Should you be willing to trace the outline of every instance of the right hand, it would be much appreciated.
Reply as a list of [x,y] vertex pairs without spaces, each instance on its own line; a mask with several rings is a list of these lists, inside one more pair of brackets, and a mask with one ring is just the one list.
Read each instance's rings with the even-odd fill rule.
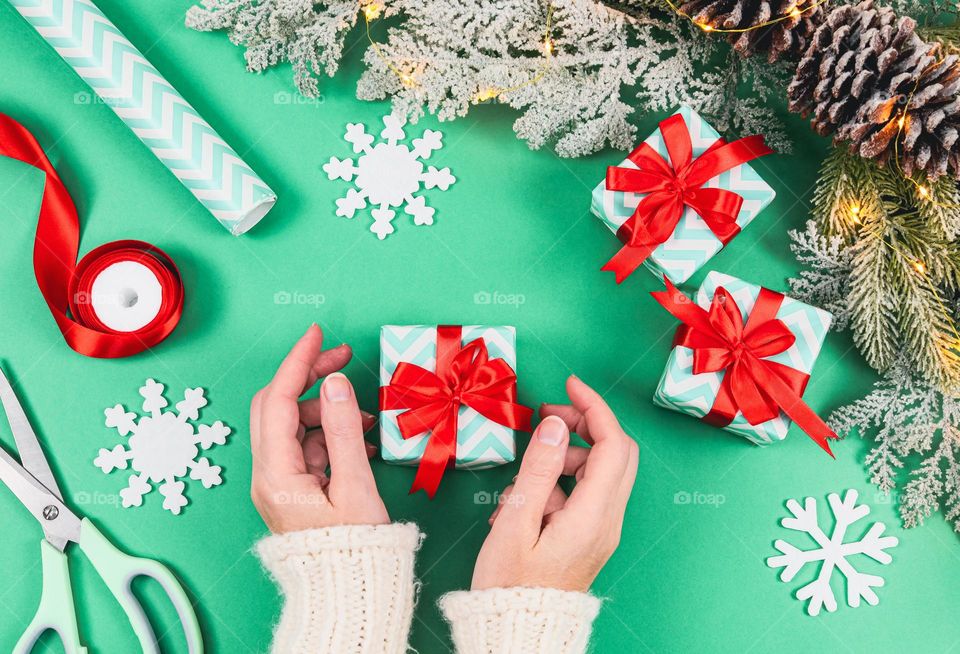
[[[251,403],[250,425],[253,468],[251,495],[257,509],[272,532],[281,533],[341,525],[367,525],[388,524],[390,520],[377,488],[368,459],[377,449],[364,441],[363,433],[375,423],[375,416],[360,411],[353,387],[340,371],[351,359],[351,349],[345,345],[322,351],[323,334],[314,323],[295,345],[280,366],[272,381],[255,395]],[[325,377],[318,398],[299,399],[320,377]]]
[[[473,577],[472,589],[532,587],[586,592],[619,543],[625,510],[637,473],[639,449],[635,441],[624,433],[614,415],[601,396],[576,377],[567,379],[567,393],[573,405],[542,405],[540,415],[544,418],[535,431],[523,458],[515,483],[503,491],[498,508],[491,517],[491,530],[479,554]],[[556,484],[561,475],[573,475],[578,483],[569,497]],[[569,431],[573,431],[593,446],[589,448],[569,446]]]

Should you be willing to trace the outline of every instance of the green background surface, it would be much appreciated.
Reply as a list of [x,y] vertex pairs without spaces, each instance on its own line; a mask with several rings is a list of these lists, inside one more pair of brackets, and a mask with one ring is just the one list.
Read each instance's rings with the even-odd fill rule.
[[[594,627],[597,652],[948,651],[960,649],[960,542],[938,514],[914,530],[901,530],[894,498],[883,498],[869,485],[862,463],[869,444],[855,437],[836,444],[837,461],[830,460],[795,427],[786,441],[763,450],[649,401],[666,360],[674,322],[647,294],[659,285],[643,270],[619,287],[597,269],[617,248],[614,236],[588,212],[591,188],[623,154],[609,151],[577,160],[560,160],[548,150],[530,151],[510,130],[515,113],[502,106],[481,107],[466,118],[443,126],[445,146],[430,162],[450,167],[459,180],[448,192],[427,191],[428,204],[437,208],[435,227],[415,227],[401,214],[396,233],[381,243],[369,230],[368,214],[350,221],[334,216],[334,202],[349,185],[327,180],[320,167],[331,156],[350,156],[342,137],[346,122],[376,124],[388,104],[359,102],[353,95],[364,40],[354,32],[342,73],[323,84],[323,102],[302,103],[294,93],[288,67],[258,77],[244,72],[242,53],[221,34],[199,34],[182,27],[187,2],[101,1],[102,9],[280,195],[277,206],[252,233],[236,239],[227,233],[104,105],[92,102],[86,86],[6,3],[0,3],[0,109],[29,126],[47,150],[78,204],[83,224],[81,251],[115,239],[134,238],[156,243],[180,264],[188,293],[182,324],[156,351],[121,360],[94,360],[77,355],[65,346],[35,285],[31,253],[43,175],[9,159],[0,161],[0,357],[16,382],[58,472],[66,497],[130,552],[169,562],[195,599],[210,652],[262,652],[268,648],[280,600],[249,549],[265,530],[249,499],[248,402],[311,320],[324,327],[329,343],[350,342],[357,354],[347,370],[367,408],[376,406],[379,326],[447,322],[515,325],[518,331],[520,394],[524,402],[562,401],[564,377],[575,372],[602,392],[641,447],[640,471],[619,549],[595,583],[594,593],[608,599]],[[179,518],[162,511],[155,491],[140,509],[121,510],[115,503],[126,474],[104,475],[91,463],[100,447],[112,447],[120,437],[103,426],[103,409],[120,401],[137,410],[139,388],[148,376],[167,384],[172,402],[187,385],[209,389],[204,421],[223,420],[236,430],[232,442],[211,452],[212,461],[225,467],[225,485],[209,490],[189,482],[190,505]],[[862,568],[886,576],[879,607],[848,608],[838,579],[839,611],[812,619],[791,593],[814,574],[809,568],[787,586],[764,563],[775,539],[789,535],[778,526],[787,498],[816,497],[853,487],[901,541],[888,568],[863,559]],[[516,472],[515,464],[480,473],[448,473],[437,500],[407,494],[414,470],[375,462],[375,474],[393,519],[416,521],[428,536],[416,562],[423,585],[410,642],[420,653],[446,652],[450,637],[434,603],[443,592],[467,587],[491,507],[475,494],[502,489]],[[777,201],[708,266],[779,290],[796,270],[786,231],[803,225],[824,145],[799,118],[787,117],[798,147],[793,155],[768,157],[755,164],[777,191]],[[40,584],[39,529],[10,493],[0,492],[4,528],[0,543],[0,651],[9,651],[37,605]],[[83,636],[94,653],[136,652],[132,631],[86,561],[76,556],[73,564]],[[807,401],[822,413],[864,394],[873,378],[845,335],[831,334],[815,369]],[[141,588],[173,651],[184,649],[158,588]],[[477,304],[475,293],[519,294],[523,304]],[[315,294],[322,304],[277,304],[277,293]],[[660,115],[638,115],[641,135],[653,130]],[[429,117],[409,132],[438,125]]]

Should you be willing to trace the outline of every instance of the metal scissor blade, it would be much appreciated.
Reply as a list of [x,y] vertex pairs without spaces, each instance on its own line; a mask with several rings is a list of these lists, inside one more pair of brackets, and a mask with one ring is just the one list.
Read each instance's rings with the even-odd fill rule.
[[24,468],[0,446],[0,479],[40,523],[43,528],[47,541],[62,552],[68,541],[78,542],[80,534],[80,519],[62,503],[62,501],[46,488],[29,472]]
[[12,387],[0,367],[0,398],[16,443],[22,466],[40,482],[45,488],[62,501],[62,494],[37,437]]

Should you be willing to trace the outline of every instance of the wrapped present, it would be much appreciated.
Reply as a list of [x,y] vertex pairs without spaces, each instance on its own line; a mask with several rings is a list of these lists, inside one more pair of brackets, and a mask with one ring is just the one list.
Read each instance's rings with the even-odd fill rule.
[[620,164],[608,168],[607,177],[593,190],[591,209],[621,240],[623,247],[602,269],[614,272],[618,284],[642,264],[679,285],[696,272],[775,198],[775,192],[746,161],[772,152],[758,134],[728,143],[691,108],[682,105],[678,112],[661,122],[658,129]]
[[827,440],[837,437],[801,398],[831,322],[832,314],[776,292],[721,273],[711,272],[706,277],[693,302],[666,280],[667,290],[652,293],[656,300],[681,321],[666,368],[654,395],[655,404],[689,414],[763,445],[784,439],[792,420],[832,456]]
[[419,466],[411,492],[424,489],[432,498],[447,467],[476,469],[492,467],[513,461],[515,457],[515,430],[529,431],[532,410],[516,403],[516,335],[513,326],[384,326],[381,330],[380,402],[381,416],[381,453],[386,462]]

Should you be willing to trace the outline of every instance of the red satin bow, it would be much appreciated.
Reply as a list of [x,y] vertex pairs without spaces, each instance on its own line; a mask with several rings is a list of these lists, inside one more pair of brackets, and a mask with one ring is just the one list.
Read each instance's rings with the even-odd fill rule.
[[733,191],[717,188],[701,188],[711,179],[748,161],[773,152],[765,143],[761,135],[746,137],[730,143],[720,138],[696,159],[692,159],[692,142],[682,114],[676,114],[660,122],[659,128],[670,159],[670,164],[655,150],[644,142],[627,157],[639,168],[608,167],[606,190],[647,194],[640,202],[631,217],[618,229],[617,236],[625,245],[602,267],[603,271],[614,271],[618,285],[644,262],[657,247],[666,241],[676,229],[685,207],[689,207],[701,216],[711,231],[724,245],[739,232],[736,220],[744,199]]
[[[172,332],[182,314],[183,290],[181,278],[173,261],[159,248],[141,241],[127,240],[111,242],[94,249],[77,262],[80,227],[76,208],[70,195],[40,145],[28,130],[9,116],[0,114],[0,155],[16,159],[42,170],[46,176],[33,253],[34,270],[39,288],[67,344],[78,353],[91,357],[110,358],[129,356],[156,345]],[[136,261],[148,267],[157,277],[163,293],[162,304],[157,316],[147,326],[132,332],[118,332],[106,327],[97,317],[90,304],[93,282],[99,272],[117,261]]]
[[410,492],[422,489],[432,498],[435,494],[445,470],[455,462],[459,411],[461,405],[469,406],[488,419],[512,429],[530,431],[531,409],[516,403],[516,374],[504,359],[490,359],[483,339],[477,339],[461,347],[462,330],[461,326],[437,326],[437,360],[435,372],[407,362],[399,362],[388,386],[380,387],[380,410],[407,409],[396,417],[402,437],[408,439],[430,431],[426,447]]
[[739,411],[752,426],[776,418],[782,410],[812,439],[833,457],[827,440],[838,436],[801,400],[809,375],[766,358],[785,351],[793,345],[796,337],[783,322],[776,317],[784,296],[768,289],[762,288],[745,326],[740,310],[732,296],[722,286],[716,290],[708,312],[680,293],[666,277],[666,290],[651,293],[656,300],[682,322],[673,344],[693,349],[693,374],[725,371],[714,405],[703,420],[721,427],[729,424]]

